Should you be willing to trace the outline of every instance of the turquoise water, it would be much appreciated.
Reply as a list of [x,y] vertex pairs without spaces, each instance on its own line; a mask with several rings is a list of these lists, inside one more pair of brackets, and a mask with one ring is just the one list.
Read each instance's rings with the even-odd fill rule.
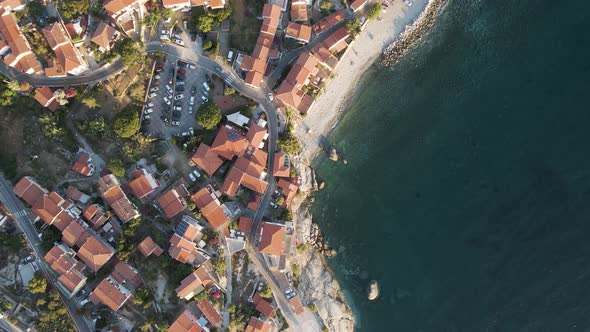
[[[365,76],[348,114],[329,139],[344,153],[349,165],[319,159],[318,174],[328,185],[317,194],[313,216],[339,254],[329,261],[355,311],[358,331],[590,331],[590,35],[590,2],[579,0],[467,1],[451,0],[431,33],[394,68],[386,70],[376,65]],[[380,281],[381,297],[371,304],[366,298],[366,288],[371,278]]]

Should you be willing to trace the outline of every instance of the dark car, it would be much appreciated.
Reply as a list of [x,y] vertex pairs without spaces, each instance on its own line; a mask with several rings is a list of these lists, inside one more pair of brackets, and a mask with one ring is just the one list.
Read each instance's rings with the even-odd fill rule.
[[173,111],[172,114],[173,118],[178,117],[182,116],[181,115],[181,112],[179,111]]
[[185,80],[185,76],[183,75],[177,75],[177,81],[183,81]]
[[174,70],[172,67],[169,71],[169,76],[172,77],[174,76]]
[[178,62],[178,66],[182,68],[186,68],[187,67],[187,63],[179,60]]
[[182,100],[178,100],[174,102],[174,106],[182,106]]
[[179,74],[183,75],[187,72],[183,69],[179,69],[178,71],[178,75]]
[[185,87],[183,86],[176,86],[175,90],[178,91],[185,91]]
[[193,97],[196,93],[196,87],[193,86],[191,89],[191,94]]

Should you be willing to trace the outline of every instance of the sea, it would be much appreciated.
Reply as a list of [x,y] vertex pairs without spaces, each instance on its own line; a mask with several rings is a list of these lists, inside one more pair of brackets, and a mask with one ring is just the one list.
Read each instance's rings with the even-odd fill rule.
[[[590,0],[449,0],[432,29],[394,66],[388,69],[377,63],[365,73],[342,121],[328,138],[349,163],[328,161],[324,155],[315,161],[318,176],[327,186],[314,195],[313,217],[338,255],[327,260],[354,311],[357,331],[560,331],[590,331]],[[367,287],[371,279],[380,283],[380,297],[372,302],[367,299]]]

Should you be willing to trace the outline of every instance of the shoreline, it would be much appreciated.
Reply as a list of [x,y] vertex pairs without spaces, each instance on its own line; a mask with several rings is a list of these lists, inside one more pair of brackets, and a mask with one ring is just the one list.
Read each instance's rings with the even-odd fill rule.
[[[294,132],[301,144],[300,158],[308,165],[322,152],[323,143],[336,127],[346,114],[346,109],[355,93],[358,86],[358,82],[366,72],[382,55],[387,59],[394,59],[393,55],[400,56],[432,26],[436,16],[447,0],[415,0],[410,8],[400,1],[395,1],[377,20],[367,22],[362,31],[349,46],[334,71],[335,77],[329,80],[326,89],[316,100],[306,116],[297,118]],[[386,65],[391,65],[396,61],[387,61]]]

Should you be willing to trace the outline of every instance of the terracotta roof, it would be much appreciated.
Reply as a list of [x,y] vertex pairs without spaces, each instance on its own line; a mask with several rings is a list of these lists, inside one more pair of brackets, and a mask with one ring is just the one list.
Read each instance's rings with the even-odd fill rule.
[[259,175],[262,171],[259,165],[241,156],[236,162],[226,177],[221,190],[229,196],[236,196],[239,186],[242,185],[261,194],[265,191],[267,184],[265,181],[261,180]]
[[286,37],[290,37],[294,39],[308,43],[310,41],[311,37],[311,27],[309,26],[293,22],[290,22],[287,27],[286,32]]
[[51,265],[55,262],[66,253],[61,246],[57,245],[54,245],[47,253],[44,257],[44,258],[49,265]]
[[249,71],[246,75],[245,79],[244,80],[245,83],[255,87],[260,87],[262,83],[263,78],[263,74],[259,72],[253,71]]
[[280,19],[281,11],[281,7],[273,4],[265,3],[263,7],[262,17],[265,18],[269,18],[277,21]]
[[250,143],[252,145],[256,148],[260,148],[261,145],[264,139],[266,139],[268,133],[266,129],[260,126],[255,123],[251,123],[247,132],[246,137]]
[[367,0],[355,0],[350,6],[353,11],[355,12],[357,11],[362,7],[369,1]]
[[270,47],[266,46],[262,44],[256,44],[252,54],[252,58],[259,59],[260,64],[257,64],[258,68],[256,68],[256,71],[263,73],[266,68],[266,59],[268,58],[270,51]]
[[288,300],[290,301],[289,302],[293,308],[296,315],[297,314],[298,315],[303,313],[304,311],[304,309],[300,299],[298,295],[297,295]]
[[55,225],[61,232],[71,222],[76,218],[69,215],[65,208],[72,203],[67,201],[56,192],[52,192],[48,195],[44,196],[35,203],[32,209],[32,212],[41,218],[47,225]]
[[90,40],[99,46],[107,50],[111,48],[111,43],[117,31],[109,25],[102,21],[99,24],[92,37]]
[[186,7],[190,6],[190,4],[189,0],[162,0],[162,5],[166,8],[178,6],[186,6]]
[[143,255],[147,257],[153,253],[154,255],[159,256],[163,253],[163,250],[154,242],[152,238],[148,236],[138,245],[138,249],[142,254]]
[[204,216],[214,229],[218,230],[229,220],[218,198],[212,192],[213,189],[210,187],[204,187],[196,193],[191,196],[191,200],[196,204],[203,216]]
[[[262,34],[261,33],[257,39],[256,46],[264,47],[268,47],[268,48],[272,47],[273,39],[273,37],[266,35]],[[259,55],[258,58],[261,58]],[[255,53],[254,51],[253,55]]]
[[191,306],[183,311],[170,327],[169,326],[168,332],[201,332],[206,330],[199,326],[197,322],[198,320]]
[[155,191],[159,186],[159,184],[152,173],[148,173],[148,172],[144,170],[140,173],[141,175],[129,183],[129,185],[137,198],[141,199],[145,197]]
[[273,36],[276,34],[278,24],[278,20],[275,20],[271,18],[264,18],[262,24],[260,31],[261,31],[261,35],[263,33]]
[[1,1],[0,2],[0,7],[2,7],[8,10],[13,11],[22,8],[27,2],[27,0],[3,0]]
[[106,12],[109,16],[114,16],[118,14],[120,12],[127,9],[132,6],[138,2],[137,0],[106,0],[104,4],[104,8]]
[[192,264],[196,258],[196,244],[188,239],[182,237],[177,234],[173,234],[170,240],[170,244],[169,251],[171,257],[180,262]]
[[348,45],[345,40],[349,37],[349,33],[346,27],[342,27],[334,32],[329,36],[322,42],[322,46],[326,47],[329,51],[333,53],[337,53],[345,49]]
[[40,199],[45,195],[48,194],[47,190],[39,185],[32,177],[25,176],[16,184],[13,190],[14,194],[19,197],[32,206]]
[[141,279],[137,270],[126,263],[121,261],[120,261],[115,265],[114,270],[116,272],[121,276],[127,281],[135,285],[136,286],[140,284],[141,283]]
[[209,0],[209,7],[212,9],[219,9],[224,7],[225,3],[225,1],[223,0]]
[[83,211],[83,215],[84,219],[91,223],[94,229],[98,229],[100,227],[105,224],[109,216],[105,214],[101,206],[97,204],[91,204]]
[[94,167],[95,166],[90,163],[90,156],[86,153],[82,153],[72,167],[72,171],[73,171],[85,176],[91,176],[94,171]]
[[197,306],[209,322],[211,324],[214,326],[219,327],[221,323],[222,319],[222,318],[219,312],[213,306],[210,301],[206,299],[201,300],[197,302]]
[[252,317],[251,317],[247,326],[245,332],[269,332],[272,326],[271,322],[264,321],[258,318]]
[[64,251],[63,245],[56,245],[51,248],[44,258],[53,270],[59,275],[58,280],[62,285],[66,287],[71,294],[77,292],[86,282],[86,277],[80,272],[84,270],[84,265],[78,261],[68,252]]
[[43,28],[42,32],[46,39],[50,47],[54,50],[60,46],[60,45],[69,43],[69,39],[66,34],[60,23],[56,22]]
[[88,225],[82,221],[74,221],[69,224],[62,232],[62,241],[71,247],[77,246],[79,247],[84,244],[90,235],[87,230]]
[[308,14],[307,10],[306,5],[293,5],[291,6],[290,17],[292,21],[294,21],[298,22],[303,21],[307,21],[308,19]]
[[55,98],[54,97],[54,93],[51,88],[44,86],[46,87],[42,87],[35,89],[34,93],[34,97],[39,103],[40,104],[45,107],[48,107]]
[[127,301],[132,296],[131,292],[127,288],[116,281],[112,275],[111,275],[106,278],[90,293],[89,298],[93,303],[97,304],[101,303],[107,306],[115,312],[119,310]]
[[101,239],[99,239],[97,235],[94,235],[89,237],[85,243],[81,246],[77,253],[78,257],[88,266],[91,271],[96,272],[104,265],[108,262],[113,255],[114,255],[115,251],[110,245]]
[[201,266],[182,280],[180,285],[176,288],[176,292],[179,298],[188,300],[201,291],[214,283],[213,278],[210,273],[205,266]]
[[262,253],[275,256],[280,256],[282,252],[283,239],[285,234],[285,229],[284,225],[274,224],[276,223],[263,222],[259,232],[260,238],[258,245],[258,250]]
[[250,233],[252,224],[252,219],[250,218],[244,217],[240,217],[239,222],[238,230],[243,233],[248,234]]
[[204,143],[201,143],[198,148],[194,155],[192,156],[191,160],[210,176],[212,176],[219,168],[222,165],[223,161],[216,152],[212,151],[210,146]]
[[214,141],[211,147],[211,150],[224,158],[229,160],[236,156],[242,155],[247,147],[247,140],[245,136],[237,131],[231,127],[226,125],[226,126],[220,128]]
[[123,192],[118,181],[115,176],[111,174],[107,174],[99,179],[98,183],[99,187],[98,186],[99,191],[103,197],[110,205],[121,222],[124,223],[141,215],[136,209],[136,208]]
[[283,205],[283,207],[288,207],[290,206],[292,201],[296,195],[298,190],[298,186],[292,182],[287,180],[283,178],[280,178],[277,184],[282,190],[283,195],[285,195],[285,201]]
[[338,11],[333,13],[319,22],[314,25],[313,27],[313,31],[317,34],[323,32],[327,30],[337,23],[342,20],[346,17],[344,10],[340,10]]
[[290,175],[290,162],[288,156],[282,151],[280,151],[275,153],[274,159],[273,172],[273,176],[278,177],[289,177]]
[[75,187],[71,185],[70,184],[66,190],[65,195],[69,198],[73,200],[78,201],[82,199],[85,195],[84,193],[79,190]]
[[261,313],[261,314],[267,318],[271,318],[273,317],[275,312],[275,308],[272,306],[270,302],[260,296],[258,292],[257,291],[253,297],[253,301],[256,306],[256,310]]
[[186,202],[183,197],[180,196],[176,189],[172,189],[159,197],[157,200],[158,203],[163,210],[167,218],[172,218],[177,215],[181,212],[185,210],[187,206]]
[[32,52],[29,44],[25,37],[21,33],[15,16],[13,13],[5,12],[5,8],[0,8],[0,33],[2,36],[4,42],[10,49],[10,53],[4,57],[4,61],[7,65],[12,66],[22,72],[33,73],[41,71],[41,66]]
[[247,207],[248,209],[256,211],[258,208],[261,201],[261,196],[259,195],[254,195],[254,198],[249,201]]

